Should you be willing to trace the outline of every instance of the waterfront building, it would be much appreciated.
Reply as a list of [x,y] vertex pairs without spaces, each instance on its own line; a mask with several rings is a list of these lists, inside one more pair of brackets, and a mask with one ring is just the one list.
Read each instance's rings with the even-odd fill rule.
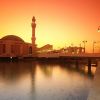
[[44,47],[38,48],[38,53],[48,52],[53,51],[53,45],[47,44],[43,46]]
[[32,29],[32,39],[31,37],[32,43],[28,43],[24,41],[24,40],[19,37],[14,35],[10,35],[4,36],[4,37],[0,39],[0,57],[36,57],[37,55],[37,51],[41,51],[39,50],[44,51],[50,50],[54,47],[52,45],[48,44],[47,44],[44,46],[40,48],[37,48],[36,41],[35,33],[36,23],[35,24],[36,20],[34,16],[33,16],[31,25]]
[[36,50],[37,48],[35,42],[36,41],[35,32],[36,25],[35,21],[36,21],[34,16],[33,16],[31,25],[32,29],[32,36],[31,40],[32,38],[32,43],[28,43],[24,41],[24,40],[19,37],[14,35],[10,35],[4,36],[4,37],[0,39],[0,57],[16,57],[31,56],[36,56]]
[[73,46],[75,47],[68,46],[70,47],[67,47],[65,51],[68,53],[73,54],[77,54],[84,53],[84,48],[82,47]]
[[33,44],[24,42],[24,40],[17,36],[13,35],[8,35],[0,39],[0,57],[18,57],[27,55],[32,54],[32,45]]

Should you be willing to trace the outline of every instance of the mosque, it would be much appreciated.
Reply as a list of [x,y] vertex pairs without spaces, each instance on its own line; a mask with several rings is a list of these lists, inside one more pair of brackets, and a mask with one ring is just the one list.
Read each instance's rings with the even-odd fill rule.
[[17,36],[13,35],[8,35],[0,39],[0,57],[36,57],[37,55],[37,51],[49,50],[53,49],[53,46],[49,44],[47,44],[44,46],[40,48],[37,48],[36,41],[35,32],[36,24],[36,20],[34,16],[33,16],[31,25],[32,29],[32,39],[31,37],[32,43],[28,43],[24,41],[24,40]]
[[[32,39],[31,37],[32,43],[28,43],[24,41],[24,40],[17,36],[13,35],[8,35],[0,39],[0,57],[37,57],[38,55],[38,53],[45,52],[45,53],[51,51],[52,53],[53,49],[53,45],[47,44],[40,48],[37,48],[36,41],[35,32],[36,24],[36,20],[34,16],[33,16],[31,25],[32,29]],[[68,53],[74,54],[73,53],[73,52],[76,53],[83,53],[85,51],[84,48],[80,47],[69,47],[64,50]],[[61,52],[63,52],[62,49]]]
[[28,43],[24,41],[24,40],[17,36],[13,35],[8,35],[0,39],[0,57],[24,57],[22,56],[26,57],[24,56],[29,56],[29,55],[34,57],[35,55],[36,57],[36,53],[37,49],[38,49],[35,41],[36,41],[35,32],[36,25],[35,21],[36,21],[34,16],[33,16],[31,25],[32,29],[32,36],[31,40],[32,38],[32,43]]

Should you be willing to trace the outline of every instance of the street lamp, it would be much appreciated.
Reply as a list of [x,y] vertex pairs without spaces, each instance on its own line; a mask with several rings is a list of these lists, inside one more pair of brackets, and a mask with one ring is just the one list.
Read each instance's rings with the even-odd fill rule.
[[98,32],[100,32],[100,25],[98,28]]
[[[95,44],[98,43],[100,43],[100,41],[95,42],[94,40],[93,43],[93,54],[94,52]],[[100,25],[98,28],[98,32],[100,32]]]
[[93,54],[94,52],[94,47],[96,43],[97,42],[93,41]]
[[71,44],[72,48],[74,45],[72,42]]
[[82,41],[84,45],[84,54],[85,52],[85,44],[88,42],[85,40],[83,41]]

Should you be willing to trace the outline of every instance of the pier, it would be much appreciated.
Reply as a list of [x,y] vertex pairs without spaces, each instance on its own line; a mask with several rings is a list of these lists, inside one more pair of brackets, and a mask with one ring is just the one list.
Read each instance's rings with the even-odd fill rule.
[[41,54],[37,54],[37,56],[33,57],[35,56],[30,55],[26,55],[22,57],[0,57],[0,61],[5,61],[5,60],[10,61],[14,61],[18,60],[16,61],[25,60],[35,60],[39,61],[37,60],[44,61],[48,61],[46,62],[51,61],[55,61],[58,60],[56,61],[71,62],[75,62],[75,63],[78,69],[78,64],[81,63],[85,62],[84,63],[88,66],[88,73],[91,74],[91,67],[92,65],[97,66],[97,62],[98,62],[100,58],[100,54],[96,53],[97,54],[91,53],[87,53],[79,54],[75,54],[61,53],[39,53]]
[[97,67],[97,63],[100,58],[100,54],[96,53],[87,53],[79,54],[75,54],[61,53],[45,53],[43,54],[39,54],[38,57],[40,59],[44,59],[42,58],[47,59],[54,59],[67,60],[71,60],[76,61],[76,65],[78,68],[78,63],[81,62],[86,62],[88,67],[88,73],[91,74],[91,68],[92,64],[96,65]]

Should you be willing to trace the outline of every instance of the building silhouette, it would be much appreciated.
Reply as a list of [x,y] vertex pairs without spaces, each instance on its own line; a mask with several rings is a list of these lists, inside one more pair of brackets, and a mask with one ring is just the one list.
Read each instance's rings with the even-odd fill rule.
[[36,23],[35,22],[36,20],[34,16],[33,16],[31,25],[32,29],[32,55],[35,56],[36,56],[36,50],[37,52],[36,48],[37,49],[35,42],[36,40],[35,33]]
[[36,54],[37,46],[36,48],[35,40],[36,42],[35,31],[36,25],[35,21],[35,17],[33,16],[31,25],[32,29],[32,43],[28,43],[24,41],[24,40],[17,36],[13,35],[8,35],[0,39],[0,57],[15,57],[30,56],[28,55],[32,56],[35,56]]
[[36,41],[35,31],[36,27],[36,20],[34,16],[33,16],[31,24],[32,32],[32,39],[31,37],[32,43],[28,43],[24,41],[24,40],[19,37],[14,35],[10,35],[4,36],[4,37],[0,39],[0,57],[37,57],[39,53],[48,52],[52,52],[52,51],[56,52],[63,53],[63,51],[67,53],[74,54],[83,53],[84,49],[85,48],[79,47],[74,46],[76,47],[68,47],[65,49],[63,49],[56,51],[53,50],[53,45],[47,44],[40,48],[37,48]]
[[37,48],[36,41],[35,31],[36,27],[36,20],[34,16],[33,16],[31,24],[32,30],[32,39],[31,37],[32,43],[28,43],[24,41],[24,40],[19,37],[14,35],[10,35],[4,36],[4,37],[0,39],[0,57],[36,57],[37,55],[37,51],[45,49],[43,50],[51,49],[49,48],[53,46],[48,44],[47,45],[40,48]]
[[25,41],[23,40],[19,37],[14,35],[8,35],[0,39],[0,57],[17,57],[24,56],[28,54],[32,54],[32,44],[30,43],[23,42]]

